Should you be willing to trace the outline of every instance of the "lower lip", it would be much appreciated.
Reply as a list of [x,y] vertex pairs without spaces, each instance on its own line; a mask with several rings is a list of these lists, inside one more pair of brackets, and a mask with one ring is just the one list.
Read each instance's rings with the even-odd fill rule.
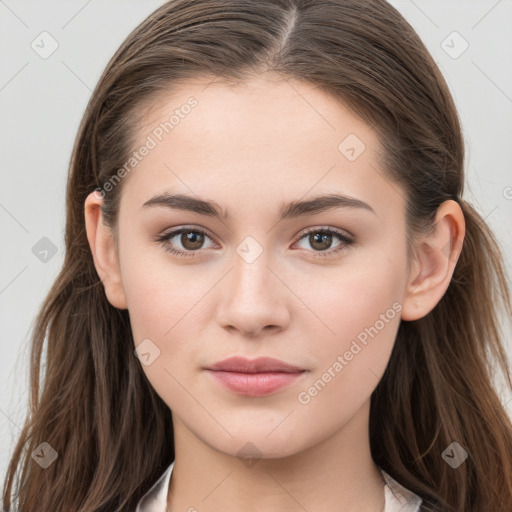
[[280,390],[290,385],[303,375],[304,371],[291,373],[279,372],[255,373],[241,373],[225,371],[218,371],[208,370],[209,373],[219,382],[226,387],[237,393],[250,396],[263,396]]

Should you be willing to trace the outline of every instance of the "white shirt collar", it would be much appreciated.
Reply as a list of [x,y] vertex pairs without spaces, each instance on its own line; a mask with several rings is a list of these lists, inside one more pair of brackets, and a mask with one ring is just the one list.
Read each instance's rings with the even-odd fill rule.
[[174,460],[155,483],[140,500],[138,504],[135,512],[168,512],[166,505],[167,501],[167,494],[171,475],[174,464]]
[[[420,512],[421,498],[404,487],[381,469],[381,472],[386,482],[385,489],[385,507],[384,512]],[[166,470],[142,498],[138,504],[135,512],[169,512],[166,506],[168,488],[174,464],[173,461]]]

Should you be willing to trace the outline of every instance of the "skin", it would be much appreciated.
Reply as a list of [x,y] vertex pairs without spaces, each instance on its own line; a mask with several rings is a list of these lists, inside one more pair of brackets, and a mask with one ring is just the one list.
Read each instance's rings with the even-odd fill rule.
[[[449,285],[464,235],[464,217],[456,201],[447,201],[440,206],[432,235],[416,239],[413,259],[407,260],[404,190],[385,177],[379,165],[380,142],[369,126],[342,105],[310,85],[267,74],[236,86],[197,80],[158,100],[148,113],[138,136],[142,144],[152,129],[194,95],[199,104],[123,180],[117,236],[103,224],[98,193],[91,193],[84,204],[87,234],[97,271],[112,306],[128,309],[136,346],[148,337],[161,353],[150,365],[141,367],[156,391],[173,412],[176,458],[167,501],[170,510],[232,511],[343,511],[382,512],[384,505],[383,477],[371,457],[368,434],[370,397],[387,365],[401,320],[414,320],[424,316],[438,303]],[[233,355],[274,357],[308,370],[289,387],[263,397],[241,396],[220,386],[203,367]],[[360,208],[339,208],[276,222],[282,202],[308,199],[325,193],[346,195],[368,203],[375,212]],[[401,310],[306,404],[299,401],[298,394],[307,390],[347,351],[358,335],[377,321],[395,302]],[[226,220],[160,206],[143,208],[144,202],[166,190],[215,201],[232,216]],[[161,233],[184,226],[208,232],[193,257],[175,256],[153,239]],[[323,249],[303,234],[330,226],[352,236],[358,242],[332,254],[344,242],[336,237]],[[356,134],[367,148],[352,162],[337,147],[350,134]],[[263,252],[249,264],[236,250],[248,235],[259,243]],[[246,465],[238,453],[248,442],[259,451],[252,465]],[[166,243],[177,249],[193,251],[179,235]]]

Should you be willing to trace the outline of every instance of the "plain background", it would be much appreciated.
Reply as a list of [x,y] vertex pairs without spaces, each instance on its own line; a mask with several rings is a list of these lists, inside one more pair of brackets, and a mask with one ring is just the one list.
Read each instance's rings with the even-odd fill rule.
[[[2,486],[7,464],[24,419],[28,397],[28,343],[35,316],[63,261],[65,214],[65,187],[70,154],[80,120],[92,90],[109,59],[131,30],[163,2],[159,0],[72,0],[50,1],[0,0],[0,106],[1,124],[0,151],[1,159],[0,220],[2,232],[0,279],[0,481]],[[472,201],[494,230],[502,245],[508,271],[511,276],[512,222],[512,0],[391,0],[393,4],[415,28],[431,52],[448,82],[461,117],[466,143],[467,184],[465,198]],[[502,402],[512,414],[512,393],[501,390]],[[41,37],[46,51],[59,45],[51,55],[43,59]],[[512,359],[512,336],[507,336],[508,352]],[[50,251],[41,258],[40,247]]]

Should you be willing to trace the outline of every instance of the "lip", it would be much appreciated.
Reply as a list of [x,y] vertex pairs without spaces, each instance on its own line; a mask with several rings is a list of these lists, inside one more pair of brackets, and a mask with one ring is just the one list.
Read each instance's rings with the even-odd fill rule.
[[218,362],[211,366],[205,369],[222,385],[239,394],[250,396],[261,396],[276,392],[290,385],[302,376],[306,370],[277,359],[269,357],[262,357],[252,360],[236,356]]
[[206,368],[215,371],[225,371],[243,373],[261,373],[272,372],[295,373],[305,371],[301,368],[287,363],[283,361],[270,357],[261,357],[251,360],[238,356],[234,356],[218,362]]

